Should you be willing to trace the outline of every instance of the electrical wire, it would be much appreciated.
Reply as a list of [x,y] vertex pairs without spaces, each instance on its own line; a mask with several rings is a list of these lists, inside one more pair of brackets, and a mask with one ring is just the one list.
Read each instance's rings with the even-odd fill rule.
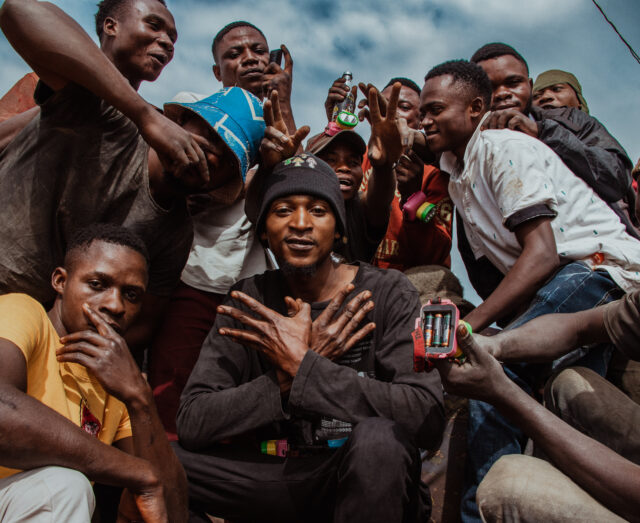
[[640,64],[640,57],[626,40],[621,34],[616,27],[613,22],[609,19],[604,11],[597,2],[596,0],[592,0],[593,3],[601,13],[605,19],[613,29],[629,50],[634,59]]

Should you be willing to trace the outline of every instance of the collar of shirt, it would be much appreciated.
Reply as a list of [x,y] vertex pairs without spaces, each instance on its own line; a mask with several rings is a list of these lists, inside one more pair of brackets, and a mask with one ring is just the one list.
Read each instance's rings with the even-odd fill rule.
[[462,164],[460,164],[454,154],[450,151],[446,151],[441,155],[440,164],[442,170],[449,173],[452,179],[456,179],[464,173],[464,167],[467,163],[472,150],[476,143],[481,132],[482,125],[489,115],[491,113],[487,111],[478,124],[465,149],[464,159]]

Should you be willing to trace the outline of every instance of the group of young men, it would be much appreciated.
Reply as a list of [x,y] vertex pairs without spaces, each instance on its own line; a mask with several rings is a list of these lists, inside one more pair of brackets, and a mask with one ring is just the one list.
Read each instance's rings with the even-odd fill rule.
[[[95,510],[100,521],[208,521],[217,516],[232,521],[427,521],[432,500],[422,479],[420,449],[437,449],[446,423],[442,388],[469,398],[468,453],[461,516],[463,521],[634,520],[640,486],[637,404],[604,379],[613,350],[638,360],[640,248],[630,160],[620,145],[590,113],[578,80],[568,72],[549,70],[532,83],[525,59],[507,44],[487,44],[467,60],[448,61],[427,72],[423,88],[406,78],[392,78],[382,91],[361,83],[360,117],[371,125],[368,144],[355,130],[337,127],[331,109],[351,92],[340,78],[328,89],[327,127],[304,143],[310,128],[296,126],[291,105],[293,59],[283,44],[284,66],[271,62],[265,34],[247,21],[223,27],[212,41],[213,73],[223,88],[209,96],[184,91],[158,110],[136,93],[142,81],[155,81],[172,57],[178,33],[164,0],[102,0],[95,18],[100,47],[60,8],[34,0],[6,0],[0,11],[0,29],[33,71],[0,101],[0,181],[4,226],[0,235],[0,521],[90,521]],[[429,278],[449,274],[454,208],[458,223],[458,245],[473,285],[485,301],[467,314],[455,334],[467,360],[439,360],[435,372],[414,372],[412,331],[429,287],[418,292],[403,271]],[[477,335],[496,321],[505,329],[493,337]],[[522,455],[527,436],[543,459]]]

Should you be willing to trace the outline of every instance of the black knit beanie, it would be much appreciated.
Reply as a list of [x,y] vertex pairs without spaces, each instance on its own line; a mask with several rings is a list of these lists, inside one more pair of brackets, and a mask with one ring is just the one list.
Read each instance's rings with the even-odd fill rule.
[[261,179],[252,180],[246,196],[245,207],[245,212],[250,221],[255,224],[257,235],[262,233],[266,216],[272,202],[281,197],[292,195],[311,195],[326,201],[332,208],[335,216],[337,229],[341,236],[345,236],[346,228],[346,213],[342,194],[337,176],[331,167],[321,159],[309,153],[302,153],[279,163],[273,170]]

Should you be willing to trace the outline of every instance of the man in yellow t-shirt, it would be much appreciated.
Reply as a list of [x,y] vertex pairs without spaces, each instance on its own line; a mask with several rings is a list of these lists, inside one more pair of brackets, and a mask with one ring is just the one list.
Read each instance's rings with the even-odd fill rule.
[[124,487],[119,509],[122,521],[186,521],[186,482],[183,470],[168,443],[154,405],[151,390],[136,365],[122,336],[140,311],[148,277],[147,253],[143,241],[121,226],[98,224],[79,231],[69,244],[63,266],[53,270],[52,285],[57,294],[52,310],[46,312],[40,303],[25,294],[0,295],[0,469],[0,520],[87,522],[91,519],[94,502],[89,480]]

